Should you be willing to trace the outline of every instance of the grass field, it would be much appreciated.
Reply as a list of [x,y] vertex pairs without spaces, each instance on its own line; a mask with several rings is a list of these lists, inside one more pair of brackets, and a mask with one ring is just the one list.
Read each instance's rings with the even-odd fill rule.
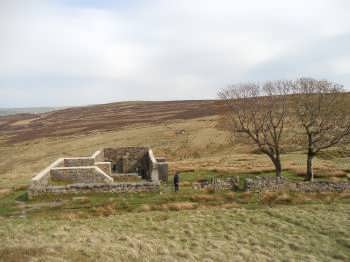
[[[221,177],[229,176],[233,174],[198,171],[181,174],[182,182],[180,193],[175,193],[170,185],[162,185],[160,193],[98,194],[55,196],[44,196],[30,201],[26,199],[25,191],[20,188],[7,194],[0,199],[0,261],[182,261],[347,261],[350,257],[350,193],[326,193],[302,194],[281,192],[277,193],[253,193],[225,191],[193,190],[189,182],[214,176]],[[285,173],[284,175],[298,179],[294,174]]]
[[[149,123],[138,121],[137,114],[131,114],[135,121],[127,125],[98,127],[95,114],[89,109],[85,114],[83,109],[80,116],[86,119],[85,127],[97,127],[83,131],[67,118],[61,126],[59,119],[64,119],[70,111],[56,114],[59,118],[55,129],[49,130],[53,136],[45,136],[45,126],[39,126],[49,120],[51,126],[55,125],[53,116],[43,115],[43,122],[32,122],[25,119],[9,120],[8,128],[0,131],[0,261],[199,261],[346,261],[350,259],[350,194],[295,194],[281,193],[249,194],[242,192],[229,192],[194,191],[191,186],[191,182],[217,177],[273,175],[273,167],[269,159],[241,141],[231,141],[228,133],[220,128],[219,117],[214,115],[191,117],[190,111],[194,104],[188,104],[185,111],[190,115],[181,119],[176,110],[160,108],[168,119],[163,119],[165,115]],[[25,191],[31,177],[57,158],[67,156],[88,156],[98,149],[109,146],[133,146],[148,145],[154,150],[156,156],[165,156],[169,162],[171,175],[177,170],[183,171],[181,175],[181,191],[176,195],[169,186],[163,185],[160,193],[120,194],[94,194],[82,196],[69,196],[60,197],[46,196],[30,201],[26,199]],[[349,148],[339,147],[323,152],[315,161],[315,173],[318,179],[347,180],[350,173]],[[305,155],[298,149],[282,155],[284,171],[283,175],[294,180],[302,180],[305,169]],[[103,107],[105,115],[103,126],[114,111],[108,106]],[[131,105],[124,105],[118,116],[122,117]],[[34,129],[39,131],[37,136],[28,137]],[[194,116],[199,114],[200,106],[196,106]],[[23,138],[14,143],[13,137]],[[142,110],[152,110],[142,105]]]
[[262,207],[258,209],[236,208],[216,208],[174,211],[160,211],[125,213],[106,217],[53,219],[41,218],[24,219],[20,218],[0,218],[0,231],[1,242],[0,253],[0,260],[5,261],[59,261],[198,261],[348,261],[350,253],[350,211],[348,204],[335,203],[331,205],[327,204],[273,207]]

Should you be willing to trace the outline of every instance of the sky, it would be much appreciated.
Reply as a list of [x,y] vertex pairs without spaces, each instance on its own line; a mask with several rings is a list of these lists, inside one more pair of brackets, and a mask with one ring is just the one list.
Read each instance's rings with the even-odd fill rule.
[[121,101],[152,100],[215,99],[219,90],[235,83],[309,77],[332,80],[350,89],[350,1],[346,0],[159,0],[109,0],[53,0],[49,1],[29,0],[0,0],[0,107],[73,106]]

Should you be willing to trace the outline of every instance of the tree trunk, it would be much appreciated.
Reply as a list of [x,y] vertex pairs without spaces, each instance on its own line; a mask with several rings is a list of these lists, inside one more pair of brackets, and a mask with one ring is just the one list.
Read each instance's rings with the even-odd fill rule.
[[282,170],[281,163],[279,159],[277,159],[275,163],[274,162],[275,168],[276,177],[279,178],[281,177]]
[[269,155],[269,156],[273,163],[275,167],[275,170],[276,178],[281,178],[282,171],[282,167],[279,155],[275,156],[273,156]]
[[313,153],[309,151],[307,155],[307,167],[306,180],[309,181],[313,182],[314,178],[312,162],[314,155]]

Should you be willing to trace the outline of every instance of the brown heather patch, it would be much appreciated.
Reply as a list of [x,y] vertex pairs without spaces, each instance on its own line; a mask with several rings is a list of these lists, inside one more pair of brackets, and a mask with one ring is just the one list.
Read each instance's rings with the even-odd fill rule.
[[193,195],[191,198],[192,201],[199,202],[204,202],[215,201],[222,200],[222,197],[217,195],[207,194],[196,194],[198,195]]
[[204,192],[208,193],[209,194],[214,194],[216,191],[214,187],[210,186],[208,188],[207,186],[204,190]]
[[280,204],[287,204],[292,203],[293,199],[292,199],[291,195],[286,192],[281,192],[277,197],[275,201],[275,203]]
[[90,217],[90,215],[84,212],[78,211],[74,212],[62,212],[59,214],[59,218],[65,220],[69,221],[82,219],[86,219]]
[[[345,171],[334,166],[335,167],[326,167],[323,166],[319,167],[315,167],[314,170],[314,177],[317,178],[337,177],[341,178],[342,177],[346,177],[347,173]],[[294,173],[299,176],[304,177],[306,173],[306,171],[305,167],[289,167],[288,170]]]
[[281,204],[290,204],[295,202],[293,201],[301,201],[299,200],[294,198],[290,193],[286,192],[261,192],[259,198],[259,202],[266,205]]
[[199,206],[195,203],[191,202],[180,202],[176,203],[172,203],[166,204],[169,210],[177,210],[175,211],[184,210],[188,210],[197,208]]
[[187,210],[196,209],[198,206],[198,204],[191,202],[176,202],[174,203],[163,204],[157,205],[152,205],[150,206],[151,210],[162,210],[164,211],[169,210],[174,211]]
[[217,207],[226,209],[235,208],[239,208],[242,206],[237,203],[233,202],[231,203],[226,203],[219,206]]
[[341,193],[337,196],[341,199],[350,199],[350,192],[344,192],[342,193]]
[[143,212],[151,211],[152,210],[152,206],[148,204],[144,204],[137,210]]
[[225,198],[229,200],[233,200],[236,199],[236,193],[234,192],[229,192],[225,194]]
[[240,196],[240,198],[246,200],[250,200],[253,195],[253,193],[251,192],[243,192]]
[[276,192],[262,192],[260,195],[260,203],[270,205],[277,199],[278,195]]
[[117,211],[117,207],[116,203],[107,203],[102,206],[92,208],[93,212],[94,215],[99,216],[109,216],[115,214]]
[[3,197],[9,194],[10,192],[11,194],[11,190],[9,189],[0,189],[0,197]]

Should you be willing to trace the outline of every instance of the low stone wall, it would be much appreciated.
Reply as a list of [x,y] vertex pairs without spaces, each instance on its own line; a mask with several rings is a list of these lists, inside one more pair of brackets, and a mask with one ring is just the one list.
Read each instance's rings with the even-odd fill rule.
[[196,190],[207,189],[212,189],[216,191],[221,190],[231,190],[235,189],[236,185],[235,181],[232,178],[223,180],[219,179],[216,178],[216,179],[200,181],[201,182],[193,182],[192,184],[192,188]]
[[105,173],[110,176],[112,172],[111,171],[111,163],[109,162],[96,162],[95,165],[96,166],[99,168]]
[[126,179],[135,177],[138,178],[142,179],[139,175],[138,173],[132,173],[122,174],[112,173],[111,176],[113,179],[123,178],[127,178]]
[[294,191],[303,192],[341,192],[350,191],[350,183],[348,182],[340,182],[322,181],[319,181],[315,182],[303,182],[295,183],[295,187]]
[[277,191],[288,190],[290,185],[287,180],[282,177],[277,179],[276,177],[266,177],[258,176],[254,178],[246,178],[244,181],[244,190],[247,191],[257,192],[260,191]]
[[95,159],[91,157],[78,157],[74,158],[65,158],[64,161],[64,167],[76,167],[89,166],[93,166],[95,162]]
[[94,158],[95,162],[103,162],[105,161],[104,156],[104,152],[103,150],[99,150],[95,152],[91,157]]
[[105,174],[98,167],[94,166],[89,166],[87,167],[63,167],[51,168],[50,175],[52,180],[62,181],[70,183],[109,183],[113,182],[113,179]]
[[61,194],[72,194],[97,193],[95,192],[102,193],[111,192],[111,193],[134,192],[158,192],[160,189],[160,184],[152,182],[138,182],[134,183],[113,183],[109,184],[101,183],[89,184],[81,183],[73,184],[62,186],[48,186],[39,190],[32,188],[28,189],[28,195],[30,199],[37,196],[44,194],[52,194],[56,195]]
[[60,158],[58,159],[46,168],[39,173],[34,177],[32,179],[31,183],[31,187],[36,187],[41,188],[39,187],[44,187],[47,185],[50,178],[50,170],[53,168],[58,167],[62,167],[63,165],[63,158]]
[[253,179],[245,179],[245,191],[257,192],[266,191],[273,191],[271,192],[279,191],[302,192],[339,192],[350,191],[350,182],[337,182],[327,181],[305,182],[304,181],[298,182],[291,182],[284,178],[277,179],[274,177],[257,177]]

